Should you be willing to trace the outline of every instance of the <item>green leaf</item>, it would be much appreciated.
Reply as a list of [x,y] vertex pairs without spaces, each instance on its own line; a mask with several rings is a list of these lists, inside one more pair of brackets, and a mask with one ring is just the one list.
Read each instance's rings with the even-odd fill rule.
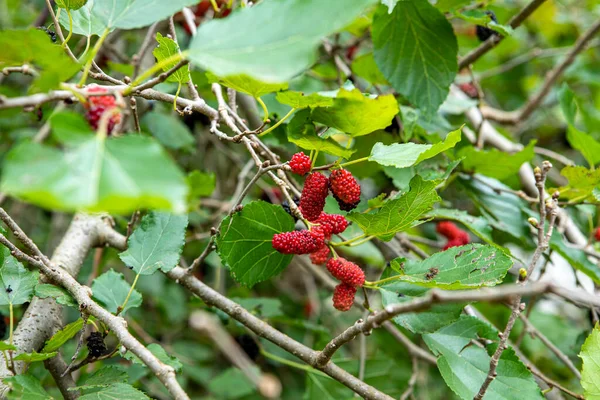
[[83,395],[79,397],[79,400],[113,400],[117,399],[122,400],[146,400],[151,399],[141,391],[128,384],[122,383],[115,383],[99,391]]
[[[176,372],[180,372],[183,367],[182,363],[175,357],[171,356],[165,351],[163,347],[155,343],[153,343],[149,345],[148,344],[147,349],[163,363],[172,367]],[[125,354],[124,358],[128,359],[134,363],[141,365],[145,365],[138,357],[129,351]]]
[[315,126],[310,119],[310,110],[301,110],[295,114],[294,118],[290,122],[287,127],[288,135],[288,140],[304,150],[316,150],[339,157],[349,159],[356,150],[347,149],[339,144],[331,138],[322,138],[317,135]]
[[558,232],[554,231],[550,243],[550,248],[559,254],[574,268],[582,272],[591,278],[596,284],[600,284],[600,270],[599,266],[589,260],[585,252],[574,247],[569,246]]
[[[512,265],[512,260],[496,248],[488,245],[470,244],[465,246],[453,247],[445,251],[436,253],[423,261],[411,260],[404,262],[404,274],[399,276],[398,280],[432,288],[434,287],[449,290],[471,289],[485,286],[490,287],[501,283],[503,278]],[[397,262],[393,259],[392,263]]]
[[[180,11],[184,7],[197,4],[199,0],[172,0],[168,1],[156,0],[121,0],[117,1],[95,0],[89,0],[85,6],[71,13],[73,18],[73,32],[84,36],[101,35],[107,28],[111,30],[117,28],[127,30],[141,28],[165,19]],[[60,22],[68,31],[69,27],[69,21],[68,17],[61,15]]]
[[458,152],[457,157],[465,157],[462,163],[463,167],[466,171],[474,171],[481,174],[501,180],[505,180],[517,175],[520,168],[523,163],[531,161],[534,155],[534,149],[535,141],[531,141],[524,149],[514,154],[510,154],[496,149],[492,149],[487,151],[479,150],[472,146],[463,148]]
[[[116,313],[127,297],[131,287],[122,274],[111,269],[98,277],[94,280],[91,287],[94,299],[103,304],[109,312]],[[138,291],[134,289],[125,307],[121,312],[121,316],[129,309],[141,306],[142,302],[142,296]]]
[[277,93],[276,98],[278,102],[288,105],[293,108],[297,109],[321,107],[333,106],[333,99],[330,97],[323,96],[317,93],[311,93],[310,95],[306,95],[302,92],[288,91]]
[[12,149],[5,158],[2,180],[2,191],[21,198],[42,207],[70,211],[82,210],[94,212],[103,211],[113,213],[129,213],[141,208],[151,208],[168,209],[178,212],[186,211],[187,186],[185,177],[176,164],[170,159],[161,146],[151,139],[137,135],[127,135],[121,137],[104,139],[99,136],[95,136],[75,147],[62,151],[35,143],[24,143]]
[[239,9],[224,19],[216,19],[203,23],[198,30],[190,45],[189,58],[201,67],[221,76],[247,75],[264,82],[287,82],[310,66],[316,59],[315,50],[323,38],[341,29],[354,20],[372,0],[323,1],[319,0],[270,0],[251,7]]
[[22,353],[18,355],[14,358],[15,360],[27,362],[27,363],[43,361],[53,357],[57,355],[58,354],[57,352],[45,353],[38,353],[34,351],[35,352],[29,353]]
[[118,382],[124,382],[128,380],[128,374],[122,366],[112,365],[105,365],[84,380],[83,384],[72,389],[73,390],[97,388],[110,386]]
[[438,0],[435,5],[440,11],[445,12],[452,10],[457,9],[466,4],[470,3],[470,0]]
[[284,315],[284,314],[281,308],[282,307],[281,300],[276,298],[271,298],[256,297],[252,298],[232,298],[232,300],[239,304],[250,312],[264,318],[270,318]]
[[250,76],[242,74],[240,75],[233,75],[225,77],[219,77],[208,71],[206,75],[210,83],[219,83],[225,86],[233,89],[237,91],[251,95],[253,97],[258,98],[266,94],[276,92],[287,89],[288,85],[287,83],[268,83],[255,79]]
[[365,135],[380,129],[383,129],[390,125],[393,118],[399,111],[398,104],[393,95],[381,95],[374,98],[363,95],[357,88],[350,91],[341,88],[338,92],[332,106],[315,108],[312,113],[313,120],[346,133],[353,137]]
[[206,173],[196,170],[189,172],[187,177],[187,181],[189,188],[189,199],[196,199],[202,197],[206,197],[210,196],[213,192],[216,186],[216,175],[213,173]]
[[27,65],[32,66],[37,73],[29,92],[45,92],[58,87],[60,83],[67,81],[79,70],[80,65],[67,56],[61,46],[53,43],[44,31],[37,29],[28,30],[0,30],[0,70],[6,67]]
[[91,130],[90,125],[80,113],[69,111],[63,111],[52,114],[49,119],[52,132],[52,137],[62,144],[68,146],[75,146],[90,139],[95,132]]
[[0,342],[0,351],[10,350],[14,350],[15,351],[19,349],[16,346],[8,344],[8,343],[1,341]]
[[375,15],[372,28],[375,61],[383,74],[395,89],[426,114],[433,115],[448,95],[450,85],[454,80],[457,70],[457,58],[458,46],[452,27],[444,15],[426,0],[399,1],[390,15],[384,6],[380,6]]
[[573,92],[569,87],[569,85],[565,82],[561,87],[558,92],[558,97],[561,108],[567,122],[571,126],[575,125],[575,120],[577,112],[577,103],[575,100],[575,96]]
[[424,181],[418,174],[410,181],[410,191],[406,193],[399,198],[386,202],[384,206],[372,212],[365,214],[354,212],[347,215],[348,219],[358,224],[366,235],[371,236],[376,236],[385,241],[391,240],[395,234],[422,223],[419,219],[423,214],[430,210],[433,204],[441,200],[435,191],[438,181]]
[[459,222],[466,226],[468,229],[488,244],[498,247],[492,238],[492,229],[487,219],[470,215],[464,211],[452,209],[443,209],[439,208],[427,213],[426,217],[445,220],[451,220]]
[[193,149],[196,142],[189,129],[182,121],[181,119],[171,115],[156,111],[152,111],[145,114],[141,121],[142,126],[146,132],[148,131],[164,146],[171,149],[184,149],[188,150]]
[[[220,399],[235,399],[249,395],[256,392],[256,387],[239,368],[229,368],[211,379],[208,385],[209,392]],[[257,367],[252,367],[258,374],[260,372]]]
[[[176,55],[179,53],[179,46],[172,38],[164,37],[160,32],[156,32],[156,41],[158,42],[158,46],[154,49],[152,53],[156,59],[157,63]],[[167,78],[166,82],[174,82],[184,84],[190,80],[189,65],[186,65],[180,68]],[[179,60],[174,60],[162,66],[162,70],[165,72],[178,64]]]
[[[472,343],[479,338],[487,339],[494,342],[498,340],[497,331],[482,321],[474,317],[462,316],[458,321],[433,333],[424,335],[423,339],[431,351],[439,355],[437,365],[446,384],[462,399],[471,399],[477,394],[487,375],[489,370],[490,357],[486,349]],[[485,398],[493,399],[518,400],[525,399],[545,399],[531,373],[516,355],[513,349],[509,347],[501,355],[497,368],[497,375],[487,390]],[[494,351],[497,344],[492,342],[489,351]]]
[[44,353],[48,353],[57,351],[60,348],[69,340],[74,337],[77,333],[81,331],[84,321],[80,317],[79,319],[67,325],[52,336],[46,343],[42,351]]
[[254,201],[245,205],[241,211],[225,218],[221,226],[221,232],[217,239],[217,248],[222,261],[228,265],[235,280],[247,286],[252,286],[257,283],[268,279],[280,273],[291,261],[293,255],[285,255],[278,252],[272,247],[272,239],[275,234],[294,230],[294,222],[291,216],[284,211],[282,207],[261,201]]
[[86,4],[88,0],[56,0],[56,5],[61,8],[73,10],[77,10],[84,6]]
[[[586,201],[595,202],[600,201],[595,195],[594,192],[600,190],[600,169],[590,170],[581,166],[567,166],[561,170],[561,174],[569,181],[568,185],[557,189],[560,193],[560,197],[574,202],[581,201]],[[551,190],[552,194],[555,190]]]
[[381,72],[378,67],[375,61],[373,53],[367,53],[357,57],[352,61],[351,68],[353,73],[358,76],[364,79],[370,83],[374,85],[389,85],[386,78]]
[[140,225],[128,239],[128,249],[118,255],[126,265],[132,267],[135,272],[144,275],[149,275],[160,269],[164,272],[168,272],[178,264],[185,241],[185,233],[188,222],[187,214],[177,215],[153,211],[143,217]]
[[10,250],[3,246],[0,249],[0,305],[6,305],[10,304],[17,305],[30,301],[33,296],[35,287],[38,282],[39,273],[36,271],[29,271],[15,258],[10,254]]
[[599,400],[600,398],[600,326],[597,324],[588,337],[582,347],[579,356],[582,359],[583,363],[581,374],[581,384],[584,389],[584,395],[586,400]]
[[395,143],[387,146],[381,143],[376,143],[373,147],[368,161],[373,161],[385,166],[393,166],[397,168],[403,168],[412,166],[430,158],[434,157],[442,152],[454,147],[461,140],[461,128],[449,133],[444,141],[431,145],[427,144],[403,143]]
[[567,131],[567,139],[570,145],[575,149],[581,152],[591,168],[600,162],[600,143],[597,141],[590,135],[580,131],[570,124]]
[[50,297],[54,298],[57,303],[60,304],[73,307],[78,309],[78,304],[76,301],[66,289],[50,284],[46,284],[38,283],[35,287],[35,296],[43,299]]
[[7,396],[8,399],[15,399],[23,400],[21,399],[34,400],[51,400],[55,398],[48,394],[38,379],[29,373],[8,377],[3,379],[3,382],[10,385],[12,389]]
[[510,36],[513,32],[513,28],[508,25],[502,25],[495,22],[491,19],[491,15],[482,10],[469,10],[465,11],[459,12],[454,12],[453,15],[470,23],[476,25],[485,26],[499,33],[504,36]]

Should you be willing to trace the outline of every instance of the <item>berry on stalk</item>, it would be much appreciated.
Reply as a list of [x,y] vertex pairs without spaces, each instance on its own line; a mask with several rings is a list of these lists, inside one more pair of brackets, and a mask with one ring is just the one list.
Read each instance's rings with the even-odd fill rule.
[[332,172],[329,178],[329,187],[340,208],[345,211],[349,211],[355,208],[360,201],[361,189],[357,181],[350,172],[344,169],[337,169]]
[[[95,130],[97,130],[101,119],[105,112],[110,112],[117,107],[115,98],[111,95],[105,96],[89,96],[88,101],[85,105],[86,110],[86,118],[91,127]],[[114,128],[121,120],[121,116],[120,112],[111,115],[107,126],[107,134],[110,134]],[[109,93],[106,89],[93,84],[88,86],[87,91],[89,93]]]
[[345,283],[341,283],[335,287],[333,294],[333,307],[341,311],[348,311],[352,306],[354,302],[354,298],[357,290],[356,287],[349,285]]
[[[497,35],[497,32],[485,26],[477,25],[476,28],[476,34],[479,40],[483,42],[490,38],[491,36],[496,35]],[[485,14],[489,15],[492,21],[496,23],[497,23],[497,19],[495,13],[492,11],[485,11]]]
[[300,208],[304,217],[309,221],[313,222],[317,220],[323,210],[328,192],[328,181],[326,176],[318,172],[312,173],[306,178],[302,192],[300,202]]
[[349,285],[360,287],[365,283],[365,275],[363,270],[358,265],[343,258],[338,258],[336,259],[332,258],[327,263],[327,269],[334,277],[340,281]]
[[322,232],[313,230],[310,231],[306,230],[302,230],[298,231],[284,232],[279,234],[275,234],[272,240],[272,247],[283,254],[309,254],[315,252],[324,246],[324,236]]
[[106,345],[104,342],[104,336],[99,332],[92,332],[87,339],[87,346],[90,356],[95,357],[99,357],[107,353],[108,350]]
[[311,253],[309,257],[313,265],[321,265],[326,263],[328,259],[330,252],[330,248],[326,245],[325,244],[322,248],[315,252]]
[[289,163],[292,172],[299,175],[306,175],[311,169],[311,162],[310,157],[306,155],[302,152],[300,152],[293,155]]
[[323,226],[327,226],[330,228],[327,230],[331,231],[331,234],[339,234],[344,232],[348,225],[348,221],[343,215],[335,214],[329,214],[322,212],[319,217],[317,222]]

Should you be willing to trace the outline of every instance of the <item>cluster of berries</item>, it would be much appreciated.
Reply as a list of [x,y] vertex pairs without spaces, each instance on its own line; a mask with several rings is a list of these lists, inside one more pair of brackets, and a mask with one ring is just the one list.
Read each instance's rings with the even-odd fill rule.
[[319,172],[310,173],[312,166],[310,157],[301,152],[293,155],[289,163],[292,172],[303,176],[309,174],[306,179],[298,205],[303,217],[311,223],[310,229],[282,233],[274,235],[272,242],[273,248],[284,254],[309,254],[312,263],[316,265],[327,264],[327,268],[333,276],[342,282],[334,289],[333,302],[335,308],[342,311],[346,311],[350,309],[353,303],[357,288],[363,285],[365,281],[365,274],[358,265],[342,258],[330,258],[330,249],[326,243],[333,234],[340,234],[347,228],[348,222],[344,216],[336,214],[328,214],[323,211],[327,197],[330,191],[336,199],[341,210],[349,211],[355,208],[360,201],[361,190],[359,184],[349,171],[342,169],[336,169],[331,173],[329,178]]
[[468,233],[464,231],[459,228],[453,223],[449,221],[442,221],[437,224],[436,231],[441,235],[445,237],[448,241],[442,250],[446,250],[450,248],[465,245],[470,243],[470,238]]
[[[95,130],[97,130],[101,119],[104,113],[108,111],[114,112],[110,117],[107,128],[107,134],[110,135],[114,128],[121,120],[121,113],[112,111],[117,107],[115,97],[111,95],[101,96],[94,95],[88,97],[88,101],[85,105],[86,111],[86,118],[91,127]],[[93,84],[88,86],[87,92],[92,94],[97,93],[105,93],[109,92],[104,88]]]

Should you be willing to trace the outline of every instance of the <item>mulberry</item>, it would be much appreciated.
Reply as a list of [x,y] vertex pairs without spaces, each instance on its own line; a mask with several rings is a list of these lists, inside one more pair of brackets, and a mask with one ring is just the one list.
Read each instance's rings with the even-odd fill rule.
[[310,157],[306,155],[302,152],[300,152],[293,155],[289,163],[292,172],[299,175],[306,175],[311,169],[311,162]]
[[305,181],[300,200],[300,208],[304,217],[309,221],[313,222],[317,220],[323,210],[328,192],[328,180],[324,175],[318,172],[310,174]]
[[341,283],[335,287],[333,294],[333,306],[337,309],[341,311],[348,311],[352,306],[354,302],[354,298],[357,290],[354,286],[349,285],[345,283]]
[[326,263],[328,259],[330,252],[330,251],[329,247],[325,245],[319,250],[309,255],[311,262],[315,265],[321,265]]
[[358,265],[343,258],[338,258],[336,259],[332,258],[327,263],[327,268],[332,275],[337,279],[346,284],[359,287],[363,285],[365,281],[365,275],[363,270]]
[[318,250],[324,246],[324,236],[322,232],[316,231],[301,230],[301,231],[284,232],[279,234],[275,234],[272,240],[272,246],[281,253],[286,254],[309,254]]
[[360,201],[361,189],[357,181],[348,170],[338,169],[332,172],[329,178],[329,187],[341,210],[349,211],[355,208]]
[[99,357],[107,353],[108,351],[106,344],[104,342],[104,336],[99,332],[92,332],[87,339],[87,346],[90,356],[95,357]]
[[[106,96],[89,96],[88,103],[84,106],[87,109],[86,116],[87,121],[94,130],[98,129],[100,120],[103,114],[108,111],[117,107],[115,99],[111,94]],[[107,133],[110,134],[114,128],[121,120],[121,113],[115,113],[110,117],[107,129]],[[93,84],[87,88],[88,93],[109,93],[106,89]]]
[[331,234],[339,234],[344,232],[348,225],[348,221],[343,215],[335,214],[329,214],[322,212],[317,222],[321,224],[322,227],[326,225],[330,228]]

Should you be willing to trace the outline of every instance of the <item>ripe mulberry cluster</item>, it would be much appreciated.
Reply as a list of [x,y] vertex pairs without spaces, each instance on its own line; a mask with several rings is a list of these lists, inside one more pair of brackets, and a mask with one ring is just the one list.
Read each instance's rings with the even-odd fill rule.
[[343,283],[361,288],[365,281],[365,275],[363,270],[358,265],[343,258],[332,258],[327,263],[327,268],[331,275]]
[[328,180],[326,176],[318,172],[312,173],[306,178],[302,192],[300,202],[300,208],[304,217],[309,221],[313,222],[317,220],[323,210],[328,192]]
[[[105,96],[88,96],[88,102],[85,106],[86,110],[86,118],[91,127],[95,130],[98,129],[99,123],[103,114],[117,107],[115,98],[111,95]],[[107,128],[107,133],[110,134],[114,128],[121,120],[121,113],[114,113],[109,120]],[[87,87],[87,93],[108,93],[106,89],[93,84]]]
[[329,179],[329,186],[334,197],[336,199],[341,210],[349,211],[355,208],[360,201],[361,189],[357,181],[348,170],[338,169],[332,172]]
[[275,234],[272,240],[272,246],[279,252],[285,254],[308,254],[316,252],[325,245],[323,232],[319,230],[301,230],[299,231],[284,232],[279,234]]
[[443,248],[444,251],[450,248],[465,245],[470,243],[470,238],[468,233],[464,231],[459,228],[453,223],[449,221],[443,221],[438,223],[436,227],[436,231],[441,235],[448,239],[447,243]]
[[293,155],[289,163],[292,172],[299,175],[306,175],[311,169],[311,162],[310,157],[306,155],[302,152],[300,152]]
[[311,253],[309,257],[310,257],[311,262],[315,265],[322,265],[326,263],[329,257],[330,251],[329,247],[325,244],[321,249],[315,252]]

